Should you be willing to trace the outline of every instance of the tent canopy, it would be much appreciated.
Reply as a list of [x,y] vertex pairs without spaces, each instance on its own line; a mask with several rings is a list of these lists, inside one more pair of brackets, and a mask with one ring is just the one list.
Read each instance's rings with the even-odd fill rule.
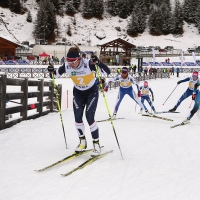
[[44,51],[43,53],[38,55],[41,57],[50,57],[50,55],[45,53]]

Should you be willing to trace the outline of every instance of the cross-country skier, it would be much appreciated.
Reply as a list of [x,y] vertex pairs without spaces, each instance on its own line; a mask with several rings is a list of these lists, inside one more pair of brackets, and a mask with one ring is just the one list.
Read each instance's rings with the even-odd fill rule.
[[[116,118],[116,115],[119,108],[120,104],[122,100],[126,94],[130,96],[140,107],[146,111],[146,113],[150,115],[150,114],[147,109],[146,110],[138,97],[141,97],[141,93],[138,85],[132,76],[128,73],[128,69],[127,67],[123,67],[121,71],[121,74],[116,77],[109,80],[106,85],[104,89],[105,93],[106,92],[108,91],[109,83],[119,81],[120,83],[119,91],[118,95],[117,100],[113,114],[113,119]],[[137,87],[138,91],[137,96],[133,89],[132,84],[135,84]]]
[[189,85],[186,91],[185,92],[180,98],[177,103],[174,107],[175,108],[170,109],[169,112],[175,112],[177,108],[181,103],[181,102],[187,98],[192,95],[194,87],[194,86],[200,79],[198,77],[198,71],[197,73],[196,71],[192,73],[192,76],[187,78],[183,80],[178,81],[177,84],[178,84],[189,81]]
[[94,55],[91,56],[91,60],[82,59],[80,56],[80,50],[78,46],[72,47],[68,50],[66,62],[56,70],[51,66],[48,67],[48,71],[51,73],[54,73],[54,77],[57,78],[66,72],[70,77],[74,83],[73,94],[73,106],[75,122],[75,126],[80,140],[79,144],[75,150],[75,152],[79,152],[87,148],[87,143],[85,135],[85,127],[83,121],[83,113],[85,108],[85,113],[87,121],[90,127],[90,131],[93,139],[94,152],[100,154],[101,150],[99,142],[99,130],[94,118],[97,106],[99,96],[98,87],[96,80],[95,73],[96,69],[95,66],[96,64],[101,68],[108,74],[110,74],[110,69],[106,65],[99,61],[99,59]]
[[[146,100],[154,112],[155,113],[156,113],[155,109],[152,103],[154,100],[154,95],[152,89],[148,86],[148,82],[146,81],[144,81],[144,85],[140,87],[140,90],[142,94],[141,99],[141,101],[144,106],[145,110],[147,110],[146,105],[145,107],[144,101]],[[150,93],[151,91],[152,101],[151,100],[149,96],[149,91]],[[140,110],[140,113],[142,113],[142,107]]]
[[192,100],[196,101],[195,102],[193,109],[191,110],[189,116],[181,123],[185,124],[189,123],[190,120],[198,110],[200,105],[200,93],[198,89],[196,89],[200,86],[200,82],[199,82],[195,84],[192,96]]

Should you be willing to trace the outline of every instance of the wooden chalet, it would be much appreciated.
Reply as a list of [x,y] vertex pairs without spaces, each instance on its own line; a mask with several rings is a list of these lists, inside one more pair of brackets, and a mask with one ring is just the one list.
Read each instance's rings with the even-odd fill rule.
[[103,40],[96,46],[100,47],[100,60],[105,63],[112,65],[127,65],[130,63],[131,57],[131,50],[136,47],[136,46],[120,38],[115,38],[113,39],[109,39]]
[[17,47],[21,47],[21,45],[11,41],[10,40],[0,36],[0,56],[1,58],[5,56],[7,56],[8,59],[11,56],[16,56],[16,49]]

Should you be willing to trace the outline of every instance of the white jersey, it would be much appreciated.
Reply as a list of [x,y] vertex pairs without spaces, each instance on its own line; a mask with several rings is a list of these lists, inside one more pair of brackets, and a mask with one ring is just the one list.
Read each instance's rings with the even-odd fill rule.
[[114,82],[119,81],[120,83],[120,87],[123,88],[127,88],[132,87],[132,84],[135,84],[139,90],[139,87],[137,83],[133,77],[129,74],[128,75],[126,79],[123,79],[121,75],[118,75],[117,77],[110,79],[109,80],[107,84],[106,83],[107,88],[110,82]]
[[[82,90],[86,90],[90,88],[94,85],[96,80],[95,73],[95,72],[90,69],[89,64],[89,60],[83,59],[81,59],[80,62],[79,66],[76,68],[71,68],[68,63],[69,62],[65,62],[65,71],[70,77],[74,83],[74,85],[77,89]],[[57,69],[56,73],[55,78],[58,78],[60,75]]]
[[194,85],[198,82],[200,81],[199,77],[198,79],[194,81],[192,77],[190,77],[189,83],[189,87],[188,85],[189,89],[193,90],[194,89]]

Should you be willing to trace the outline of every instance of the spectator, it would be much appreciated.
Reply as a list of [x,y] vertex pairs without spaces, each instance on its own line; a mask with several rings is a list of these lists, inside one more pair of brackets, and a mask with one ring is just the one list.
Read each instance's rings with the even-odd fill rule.
[[147,75],[148,69],[146,66],[144,69],[144,75],[148,76]]
[[61,62],[62,65],[65,61],[65,58],[63,56],[61,60],[62,64]]
[[169,67],[167,70],[168,76],[169,79],[170,77],[170,71],[171,71]]
[[168,60],[166,58],[165,60],[166,64]]
[[140,67],[139,70],[139,76],[141,76],[141,74],[143,71],[142,67]]
[[152,75],[153,71],[153,70],[152,66],[149,70],[149,75]]
[[117,74],[120,75],[121,73],[121,69],[119,68],[117,68]]
[[171,75],[174,75],[174,67],[172,65],[171,71]]
[[170,59],[168,57],[167,62],[170,63]]
[[176,70],[177,76],[178,77],[179,77],[180,69],[178,66]]

